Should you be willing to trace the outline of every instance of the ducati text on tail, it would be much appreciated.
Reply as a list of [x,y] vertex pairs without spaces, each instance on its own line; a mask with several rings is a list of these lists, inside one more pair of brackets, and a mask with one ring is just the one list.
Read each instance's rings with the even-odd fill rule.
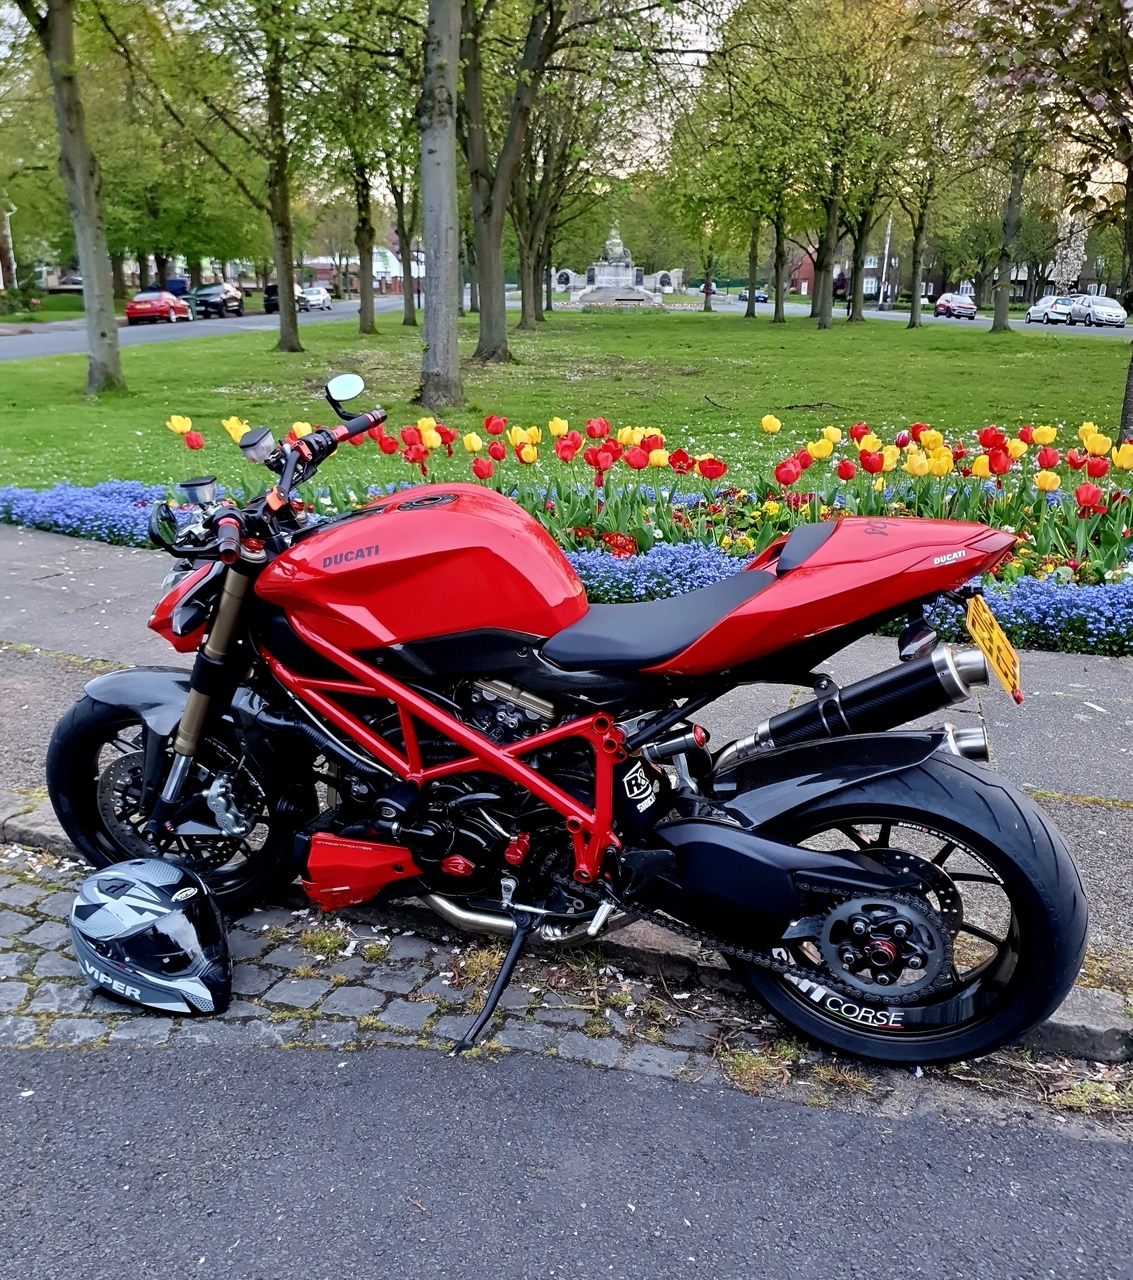
[[[753,995],[802,1033],[836,1049],[890,1062],[927,1063],[979,1055],[1018,1038],[1055,1009],[1074,980],[1085,948],[1087,910],[1078,874],[1063,840],[1030,799],[987,770],[983,730],[897,729],[965,699],[994,672],[1011,687],[1019,683],[1012,649],[970,583],[1008,554],[1014,536],[977,525],[907,519],[849,518],[797,528],[728,580],[669,600],[594,606],[552,537],[505,495],[475,484],[423,484],[334,519],[312,520],[292,493],[341,442],[365,430],[381,434],[381,409],[350,417],[340,404],[364,389],[355,374],[328,383],[328,399],[345,423],[278,446],[266,429],[246,433],[240,446],[279,479],[243,509],[219,499],[210,477],[185,483],[189,522],[158,505],[151,516],[152,539],[177,559],[149,626],[196,660],[192,671],[140,667],[96,678],[56,728],[47,761],[51,798],[66,832],[96,867],[136,857],[168,857],[197,872],[229,909],[298,879],[323,908],[414,894],[453,925],[510,937],[508,956],[467,1047],[486,1023],[528,939],[569,947],[643,917],[722,952]],[[759,681],[811,686],[815,696],[712,753],[693,713],[734,687]],[[831,654],[893,619],[908,619],[894,667],[841,689],[816,670]],[[978,650],[938,645],[922,608],[939,597],[966,598]]]

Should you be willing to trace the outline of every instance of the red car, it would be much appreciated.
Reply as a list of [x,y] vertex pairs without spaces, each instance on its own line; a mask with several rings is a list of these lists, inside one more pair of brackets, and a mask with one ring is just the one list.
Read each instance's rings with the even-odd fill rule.
[[934,308],[934,316],[954,318],[975,319],[977,314],[977,308],[972,298],[966,295],[954,293],[944,293],[936,302]]
[[128,325],[135,325],[143,322],[156,323],[164,321],[172,324],[180,320],[189,320],[193,318],[188,304],[182,299],[167,291],[155,290],[148,290],[137,294],[126,305],[125,312]]

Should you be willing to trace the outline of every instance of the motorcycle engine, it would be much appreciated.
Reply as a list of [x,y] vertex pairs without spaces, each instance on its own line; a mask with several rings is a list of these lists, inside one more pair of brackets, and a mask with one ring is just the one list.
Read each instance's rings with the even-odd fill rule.
[[549,729],[556,719],[555,709],[552,703],[505,682],[494,680],[478,680],[458,690],[458,699],[464,720],[486,736],[500,744],[508,744]]

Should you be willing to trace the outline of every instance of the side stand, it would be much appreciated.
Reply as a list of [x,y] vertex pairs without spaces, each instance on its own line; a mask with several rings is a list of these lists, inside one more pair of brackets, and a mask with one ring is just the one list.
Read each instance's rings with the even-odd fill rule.
[[531,933],[534,919],[528,912],[516,911],[512,913],[516,924],[516,931],[496,978],[487,996],[483,1009],[472,1026],[451,1052],[450,1056],[457,1056],[473,1047],[478,1037],[490,1020],[511,979],[514,969]]

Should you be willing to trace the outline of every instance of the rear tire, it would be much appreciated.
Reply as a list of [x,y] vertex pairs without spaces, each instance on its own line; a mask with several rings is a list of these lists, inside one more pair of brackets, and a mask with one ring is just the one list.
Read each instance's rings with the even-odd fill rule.
[[[797,811],[769,827],[767,833],[793,843],[857,823],[891,823],[895,830],[884,835],[885,845],[911,852],[914,839],[954,845],[940,865],[955,876],[965,912],[981,894],[1000,894],[1006,901],[1004,936],[990,958],[978,960],[993,944],[982,940],[966,913],[956,937],[954,985],[913,1005],[883,1006],[863,995],[856,1002],[829,992],[814,999],[826,969],[817,969],[808,993],[786,978],[742,962],[732,963],[749,989],[766,1006],[804,1034],[831,1049],[894,1064],[928,1064],[981,1056],[1019,1039],[1056,1010],[1073,984],[1085,953],[1088,916],[1086,899],[1076,866],[1061,835],[1027,796],[978,766],[960,758],[935,755],[917,767],[839,792]],[[876,1023],[880,1009],[904,1008],[899,1028]],[[945,865],[957,851],[962,859],[960,872]],[[971,968],[963,958],[965,946],[976,953]]]
[[[136,828],[141,820],[130,800],[136,798],[132,781],[140,769],[141,721],[136,712],[83,697],[60,719],[51,738],[46,761],[47,788],[58,819],[80,854],[97,869],[137,857],[166,857],[195,872],[210,886],[223,910],[230,913],[271,893],[293,878],[295,869],[291,862],[289,830],[273,817],[263,789],[251,774],[233,767],[240,749],[204,737],[197,762],[226,766],[238,782],[246,776],[247,795],[258,792],[257,825],[245,838],[174,838],[164,847],[147,848]],[[212,818],[202,801],[197,818]],[[111,783],[111,768],[117,768],[117,781]]]

